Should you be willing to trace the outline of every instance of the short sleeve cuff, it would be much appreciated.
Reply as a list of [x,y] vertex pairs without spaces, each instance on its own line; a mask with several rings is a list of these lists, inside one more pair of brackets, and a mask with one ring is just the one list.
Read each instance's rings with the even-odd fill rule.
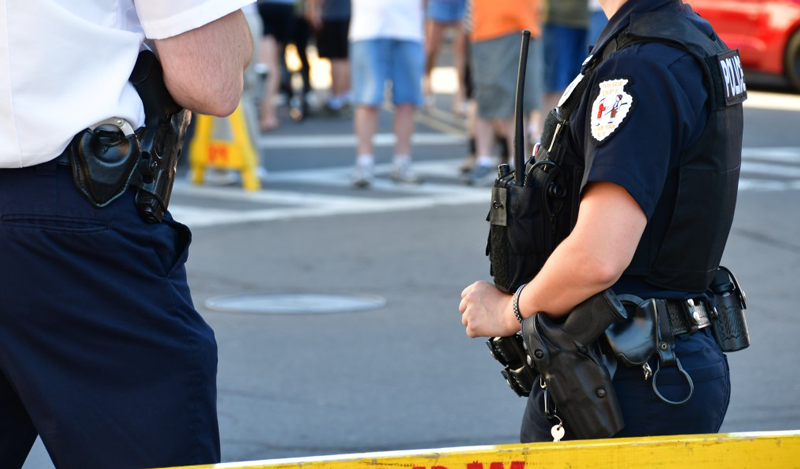
[[619,167],[615,167],[598,165],[594,165],[586,182],[610,182],[618,185],[625,189],[637,203],[643,211],[649,221],[656,207],[656,200],[649,194],[653,190],[647,183],[638,180],[630,173]]
[[163,8],[157,7],[137,8],[143,30],[147,39],[163,39],[178,35],[197,28],[223,17],[252,3],[254,0],[208,0],[194,7],[178,11],[172,12],[168,10],[177,10],[170,1],[165,1]]

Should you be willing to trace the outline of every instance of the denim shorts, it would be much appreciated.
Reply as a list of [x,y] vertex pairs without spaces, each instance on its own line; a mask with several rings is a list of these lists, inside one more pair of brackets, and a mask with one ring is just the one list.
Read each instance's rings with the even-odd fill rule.
[[421,84],[424,67],[424,51],[422,43],[413,41],[383,38],[353,41],[350,45],[350,54],[353,100],[356,105],[378,106],[383,102],[385,86],[388,80],[392,83],[392,103],[397,104],[413,104],[418,106],[423,103]]
[[443,23],[452,23],[462,20],[464,16],[466,0],[429,0],[426,13],[427,18],[436,22]]

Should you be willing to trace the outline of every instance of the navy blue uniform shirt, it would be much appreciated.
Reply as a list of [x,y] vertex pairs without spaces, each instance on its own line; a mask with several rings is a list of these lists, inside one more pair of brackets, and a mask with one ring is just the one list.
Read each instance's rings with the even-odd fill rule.
[[[576,155],[583,155],[586,163],[584,182],[612,182],[624,188],[640,206],[650,224],[664,224],[674,211],[681,154],[701,138],[707,123],[707,90],[701,65],[683,50],[660,43],[644,42],[623,47],[595,68],[593,73],[585,78],[587,87],[578,106],[570,117],[569,151]],[[718,432],[728,408],[731,388],[728,364],[708,327],[693,334],[676,336],[674,350],[682,367],[658,365],[655,357],[649,361],[651,368],[659,370],[657,389],[673,402],[685,399],[690,395],[685,372],[693,381],[693,396],[685,405],[674,406],[662,401],[653,391],[655,377],[645,381],[640,367],[617,366],[613,379],[614,388],[626,425],[615,437],[634,437]],[[703,30],[712,33],[711,27],[680,2],[672,0],[630,0],[620,8],[601,36],[601,46],[627,26],[630,14],[662,10],[681,11]],[[544,411],[544,390],[535,385],[528,400],[521,427],[520,442],[550,441],[552,427],[561,421],[549,419]],[[643,298],[688,298],[696,295],[650,285],[638,277],[624,275],[613,287],[617,293],[631,293]],[[576,438],[568,422],[564,422],[567,440]]]
[[[584,155],[586,166],[583,183],[606,181],[622,186],[638,203],[650,223],[661,221],[651,219],[658,204],[673,203],[670,195],[677,191],[677,171],[680,153],[694,143],[702,134],[707,118],[706,104],[708,96],[701,67],[694,58],[683,50],[660,43],[648,42],[631,45],[618,51],[597,66],[589,81],[581,103],[571,117],[570,145],[577,154]],[[694,13],[689,6],[675,0],[636,0],[625,3],[609,22],[594,49],[595,53],[627,25],[631,14],[660,10],[682,12],[704,31],[712,33],[711,25]],[[624,274],[614,289],[619,293],[633,293],[641,297],[680,298],[691,297],[685,292],[668,291]]]

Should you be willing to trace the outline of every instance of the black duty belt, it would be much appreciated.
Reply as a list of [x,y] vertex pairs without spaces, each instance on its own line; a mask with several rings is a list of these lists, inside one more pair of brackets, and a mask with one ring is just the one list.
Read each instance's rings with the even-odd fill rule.
[[709,309],[703,301],[690,299],[686,300],[666,300],[660,299],[655,301],[665,303],[673,336],[696,332],[698,330],[711,325],[711,316],[709,313]]

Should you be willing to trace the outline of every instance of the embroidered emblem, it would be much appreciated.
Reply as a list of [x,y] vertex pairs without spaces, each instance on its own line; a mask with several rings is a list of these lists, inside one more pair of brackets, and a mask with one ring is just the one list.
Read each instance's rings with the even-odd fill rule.
[[630,81],[626,79],[614,79],[604,81],[599,84],[600,90],[592,106],[591,125],[591,133],[595,140],[600,143],[610,137],[625,121],[633,107],[634,103],[634,97],[624,90],[625,85]]
[[564,92],[561,97],[556,107],[562,107],[567,100],[571,96],[575,89],[585,76],[583,74],[579,74],[569,85]]

